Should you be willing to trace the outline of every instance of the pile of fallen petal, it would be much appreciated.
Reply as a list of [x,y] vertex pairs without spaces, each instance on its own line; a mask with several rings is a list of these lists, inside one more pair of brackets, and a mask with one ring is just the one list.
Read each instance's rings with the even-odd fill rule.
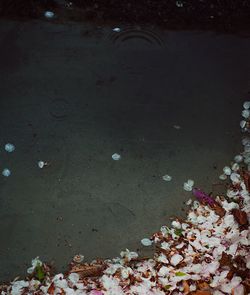
[[90,264],[71,262],[69,273],[52,276],[49,267],[37,260],[44,273],[40,280],[35,278],[34,267],[28,270],[32,273],[29,279],[21,281],[14,281],[10,285],[2,286],[1,295],[8,294],[97,294],[189,294],[206,295],[213,294],[217,295],[228,294],[242,295],[250,293],[250,232],[249,228],[250,214],[250,196],[247,188],[250,178],[249,172],[242,169],[231,174],[232,182],[225,197],[221,196],[213,198],[196,189],[194,193],[200,201],[189,200],[187,204],[191,206],[186,220],[173,220],[171,228],[164,226],[151,237],[156,249],[154,257],[146,259],[139,258],[137,253],[128,250],[121,252],[121,257],[116,259],[94,261]]
[[[15,280],[9,284],[0,286],[1,295],[11,294],[15,295],[26,294],[60,294],[71,295],[75,294],[98,295],[117,295],[122,294],[157,295],[166,294],[179,295],[183,294],[206,295],[214,294],[219,295],[228,294],[241,295],[250,294],[250,173],[245,167],[247,163],[249,169],[250,147],[250,140],[244,140],[244,153],[235,157],[237,163],[232,163],[232,167],[225,167],[224,171],[227,178],[230,182],[226,195],[213,197],[196,188],[192,191],[197,200],[190,200],[186,203],[190,207],[186,220],[178,219],[172,221],[172,227],[164,226],[149,239],[143,239],[145,244],[155,246],[155,252],[152,258],[140,258],[137,253],[128,250],[122,251],[119,258],[108,260],[96,260],[91,263],[83,263],[81,254],[76,256],[70,265],[69,271],[64,274],[53,275],[50,267],[42,262],[37,258],[32,261],[32,265],[28,270],[29,276],[24,280]],[[245,132],[250,116],[250,110],[243,127]],[[250,109],[250,103],[245,109]]]

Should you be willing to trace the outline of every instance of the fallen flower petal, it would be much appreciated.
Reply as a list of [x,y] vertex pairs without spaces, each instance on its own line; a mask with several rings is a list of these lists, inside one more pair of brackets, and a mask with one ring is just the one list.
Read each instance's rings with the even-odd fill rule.
[[248,220],[247,215],[245,211],[242,211],[238,209],[233,209],[232,212],[235,219],[240,225],[246,225],[248,224]]
[[178,265],[184,258],[180,255],[179,254],[175,254],[171,257],[170,262],[173,266],[174,266]]

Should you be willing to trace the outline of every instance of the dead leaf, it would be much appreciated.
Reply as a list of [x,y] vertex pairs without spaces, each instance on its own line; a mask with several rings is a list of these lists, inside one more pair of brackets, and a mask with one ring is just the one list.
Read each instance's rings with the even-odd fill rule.
[[98,277],[102,275],[105,268],[105,266],[103,265],[83,265],[79,266],[73,266],[71,270],[69,271],[72,273],[79,273],[79,274],[81,278],[90,277]]
[[233,208],[232,213],[236,221],[241,225],[248,225],[248,220],[246,212],[239,209],[234,209]]
[[243,171],[240,173],[242,177],[248,191],[249,191],[250,187],[250,175],[248,171]]
[[48,289],[47,292],[48,294],[53,295],[55,291],[55,287],[53,282]]
[[210,289],[209,285],[207,284],[209,283],[204,282],[200,282],[198,285],[198,289],[203,290],[201,291],[206,291]]
[[190,289],[189,285],[187,281],[183,281],[184,294],[188,294],[190,291]]
[[220,216],[221,217],[223,217],[224,216],[226,212],[224,208],[219,205],[218,203],[214,203],[212,207],[216,214]]
[[224,267],[226,266],[231,267],[232,265],[232,255],[228,254],[224,252],[223,251],[222,256],[220,260],[219,259],[220,267]]

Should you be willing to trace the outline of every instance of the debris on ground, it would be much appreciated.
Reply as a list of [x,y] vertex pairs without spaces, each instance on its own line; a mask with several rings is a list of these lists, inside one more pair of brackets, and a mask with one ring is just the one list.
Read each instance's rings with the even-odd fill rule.
[[[155,253],[150,257],[141,257],[135,252],[127,249],[121,252],[119,257],[111,259],[97,259],[89,263],[83,261],[84,257],[80,254],[76,255],[70,264],[67,272],[54,275],[51,267],[47,264],[40,261],[38,257],[32,260],[32,265],[28,270],[29,275],[24,281],[18,278],[7,284],[0,285],[0,295],[44,294],[83,295],[178,295],[245,295],[250,293],[250,170],[245,168],[248,163],[249,151],[241,153],[245,161],[232,171],[228,165],[223,169],[230,182],[225,195],[213,196],[198,188],[193,188],[194,182],[189,179],[185,184],[193,193],[195,200],[189,199],[186,203],[189,208],[186,219],[176,217],[172,222],[171,226],[163,226],[149,238],[142,239],[141,243],[147,247],[153,247]],[[243,147],[250,142],[246,137],[243,141]]]
[[116,27],[111,30],[118,33],[121,32],[121,29],[118,27]]
[[44,161],[38,161],[38,167],[41,169],[49,165],[49,163]]
[[186,191],[192,191],[194,183],[194,181],[190,179],[188,180],[183,185],[183,189]]
[[15,146],[13,144],[9,143],[8,143],[6,144],[5,145],[5,151],[10,153],[14,151],[15,150]]
[[8,177],[11,175],[11,171],[7,168],[5,168],[4,170],[3,168],[2,174],[3,176]]
[[141,243],[142,245],[147,247],[152,245],[153,244],[152,240],[148,239],[149,238],[145,238],[141,240]]
[[226,1],[216,0],[212,1],[208,0],[191,0],[187,1],[177,0],[159,0],[155,1],[151,0],[124,1],[112,0],[70,0],[28,0],[24,1],[16,0],[5,0],[0,2],[0,16],[7,18],[42,18],[45,11],[55,13],[59,22],[71,21],[84,22],[88,21],[100,25],[110,25],[115,26],[116,24],[123,25],[158,26],[165,29],[176,30],[204,30],[226,32],[242,32],[248,34],[250,27],[250,2],[245,0],[230,0]]
[[120,160],[121,158],[121,156],[119,154],[115,153],[112,155],[112,159],[116,161]]
[[172,180],[172,177],[169,175],[166,175],[162,176],[162,178],[163,180],[168,182]]
[[[242,169],[238,173],[240,181],[239,185],[231,184],[231,189],[238,189],[238,193],[231,197],[224,196],[210,197],[200,190],[193,191],[198,200],[189,202],[190,208],[186,220],[176,218],[172,223],[172,227],[162,226],[160,230],[152,235],[150,239],[143,239],[142,244],[149,246],[153,245],[155,249],[154,255],[150,258],[139,257],[138,253],[127,250],[122,251],[120,257],[108,260],[95,260],[91,263],[83,263],[81,259],[74,258],[67,273],[63,274],[52,275],[50,268],[47,264],[41,264],[38,258],[32,261],[32,267],[28,269],[29,273],[34,272],[25,280],[15,281],[1,287],[1,295],[12,294],[98,294],[107,295],[118,294],[141,294],[156,295],[173,294],[214,295],[231,294],[244,295],[250,292],[249,278],[250,270],[250,232],[249,228],[250,214],[250,196],[244,180],[250,177],[249,172]],[[39,280],[37,266],[41,267]]]
[[44,14],[44,15],[47,19],[51,19],[54,18],[55,15],[54,12],[50,11],[46,11]]
[[73,261],[76,263],[80,263],[83,262],[84,258],[85,257],[81,254],[78,254],[73,257]]

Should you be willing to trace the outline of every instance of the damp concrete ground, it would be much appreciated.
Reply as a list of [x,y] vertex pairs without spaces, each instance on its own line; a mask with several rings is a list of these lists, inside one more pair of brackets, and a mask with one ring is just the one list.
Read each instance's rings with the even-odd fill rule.
[[[120,33],[112,32],[111,28],[98,27],[85,24],[60,24],[37,21],[22,22],[1,21],[0,30],[0,137],[1,151],[0,156],[1,170],[7,166],[12,172],[9,178],[0,177],[0,280],[7,280],[24,273],[32,258],[38,256],[45,261],[54,261],[58,271],[63,270],[74,254],[81,253],[89,260],[98,257],[116,257],[123,248],[137,250],[144,255],[149,252],[141,250],[140,240],[156,231],[173,216],[183,214],[183,203],[192,195],[183,190],[183,182],[189,178],[194,179],[196,185],[208,192],[224,191],[224,184],[217,179],[224,165],[229,164],[241,147],[240,142],[241,137],[239,125],[242,102],[249,98],[250,39],[232,35],[222,35],[210,32],[181,32],[161,31],[156,28],[125,27]],[[15,143],[16,151],[8,155],[3,149],[6,142]],[[49,166],[40,170],[36,164],[40,160],[47,161]],[[166,174],[172,175],[172,182],[164,182],[161,177]],[[122,157],[120,161],[113,161],[111,155],[118,152]]]

